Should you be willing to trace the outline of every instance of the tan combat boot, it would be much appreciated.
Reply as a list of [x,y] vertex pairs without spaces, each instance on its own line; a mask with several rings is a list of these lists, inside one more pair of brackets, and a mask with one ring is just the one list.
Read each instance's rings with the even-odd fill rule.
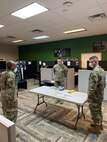
[[101,126],[97,125],[94,126],[96,127],[90,127],[89,126],[88,131],[92,133],[101,134]]
[[[93,123],[90,124],[91,127],[95,127],[95,124]],[[103,125],[101,123],[100,127],[102,131],[103,129]]]

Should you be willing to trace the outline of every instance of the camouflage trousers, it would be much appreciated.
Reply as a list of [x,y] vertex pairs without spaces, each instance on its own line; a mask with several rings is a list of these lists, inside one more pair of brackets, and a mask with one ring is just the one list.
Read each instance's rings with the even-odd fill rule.
[[17,101],[12,103],[7,102],[6,100],[2,100],[2,105],[3,115],[8,119],[14,122],[15,123],[16,123],[18,111],[18,102]]
[[102,102],[97,102],[97,103],[90,101],[89,102],[89,108],[91,113],[92,119],[95,125],[101,125],[102,123],[103,118],[102,113]]
[[54,84],[55,87],[62,86],[63,88],[64,84],[64,81],[55,81]]

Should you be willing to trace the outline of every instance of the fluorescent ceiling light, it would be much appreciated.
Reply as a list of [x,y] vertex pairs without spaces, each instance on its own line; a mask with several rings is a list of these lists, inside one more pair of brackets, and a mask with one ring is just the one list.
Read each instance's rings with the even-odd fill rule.
[[68,34],[72,33],[85,31],[87,29],[81,28],[79,29],[78,29],[67,31],[63,32],[66,34]]
[[0,25],[0,28],[5,27],[4,25]]
[[28,6],[21,9],[11,14],[11,15],[24,19],[28,18],[41,13],[47,11],[48,11],[48,9],[37,3],[32,3],[34,4],[28,5]]
[[44,35],[42,36],[33,37],[33,39],[42,39],[49,38],[49,36]]
[[14,43],[23,42],[25,40],[14,40],[16,41],[11,41]]

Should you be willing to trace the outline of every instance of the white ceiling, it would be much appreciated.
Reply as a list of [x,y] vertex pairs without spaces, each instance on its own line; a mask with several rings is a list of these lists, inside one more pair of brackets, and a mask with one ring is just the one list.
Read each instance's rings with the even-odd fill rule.
[[[107,16],[107,0],[0,0],[0,24],[6,25],[5,26],[5,27],[0,29],[0,43],[4,44],[3,43],[11,45],[12,44],[21,45],[38,43],[45,42],[54,41],[58,40],[69,39],[94,35],[107,34],[107,18],[101,19],[102,20],[91,21],[87,18],[90,16],[95,15],[101,13],[105,13]],[[32,3],[36,2],[48,8],[50,10],[48,11],[40,14],[24,20],[14,16],[13,16],[9,14]],[[75,29],[77,28],[83,28],[88,29],[84,32],[75,33],[69,34],[63,34],[63,32],[69,30]],[[47,35],[51,37],[47,39],[37,40],[32,39],[32,37],[36,36],[40,36],[38,35]],[[63,3],[68,1],[72,2],[72,6],[64,6]],[[18,43],[12,43],[11,41],[15,40],[19,40],[20,39],[24,40],[24,42]],[[31,31],[36,29],[39,29],[43,31],[42,33],[34,33]],[[7,38],[7,36],[11,36],[16,37],[15,39]]]

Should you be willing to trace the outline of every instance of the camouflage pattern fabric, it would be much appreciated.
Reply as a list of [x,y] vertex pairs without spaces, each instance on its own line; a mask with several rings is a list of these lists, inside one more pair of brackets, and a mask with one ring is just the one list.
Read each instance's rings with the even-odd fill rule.
[[8,119],[14,122],[15,123],[17,119],[18,108],[17,95],[17,84],[15,74],[11,71],[6,71],[6,73],[5,71],[1,77],[0,78],[1,97],[1,100],[3,112],[3,115]]
[[54,81],[54,86],[56,87],[60,86],[64,86],[64,81]]
[[106,85],[105,76],[105,72],[102,68],[98,66],[97,68],[96,66],[90,74],[89,79],[88,94],[89,107],[93,121],[94,121],[95,125],[101,125],[102,123],[102,107],[101,109],[102,105],[103,97],[104,93],[104,89]]
[[56,66],[55,64],[53,68],[54,76],[55,85],[56,87],[60,86],[64,86],[64,80],[67,75],[68,70],[67,67],[63,64],[56,64]]
[[0,103],[1,101],[1,87],[0,89]]
[[92,119],[95,125],[101,125],[102,123],[103,118],[102,111],[102,102],[96,103],[94,103],[90,101],[89,104],[89,108],[91,113]]

